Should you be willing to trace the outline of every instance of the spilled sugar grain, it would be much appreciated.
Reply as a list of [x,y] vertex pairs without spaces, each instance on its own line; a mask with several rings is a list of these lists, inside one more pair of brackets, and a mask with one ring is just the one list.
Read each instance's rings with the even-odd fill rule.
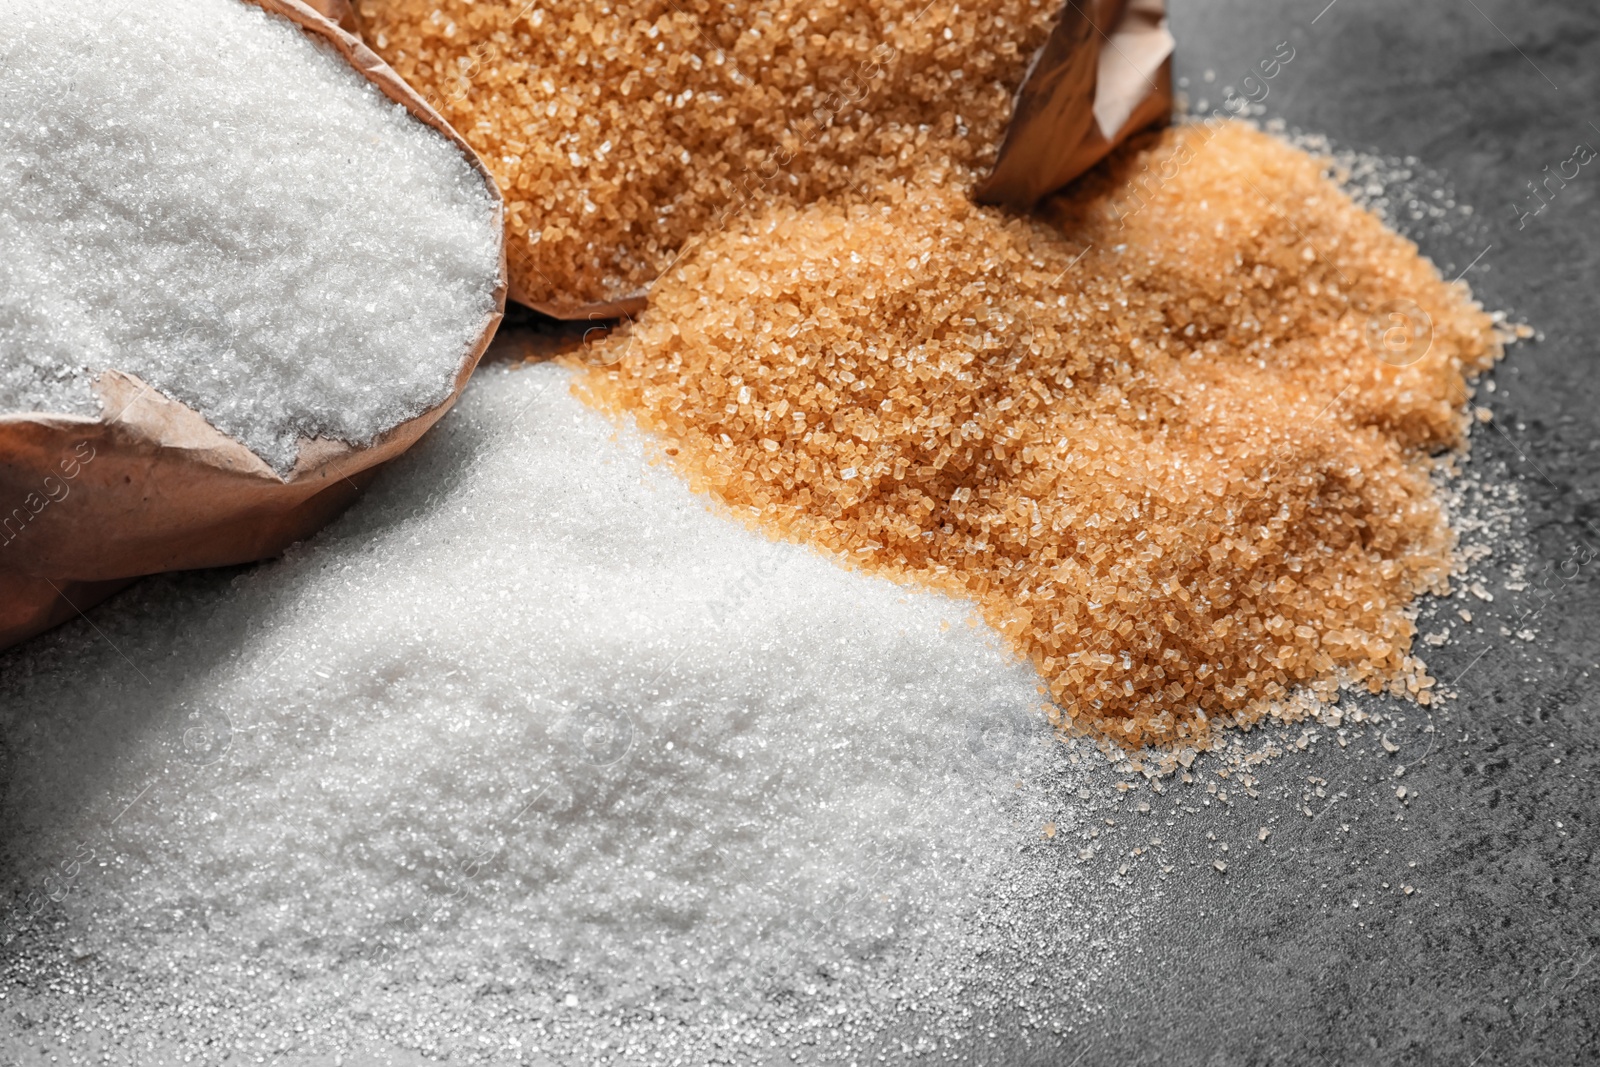
[[111,9],[93,0],[7,6],[8,30],[0,47],[0,181],[10,192],[0,219],[0,411],[99,412],[88,383],[103,369],[128,371],[195,409],[281,471],[293,466],[299,436],[362,442],[443,400],[492,308],[499,266],[491,193],[458,149],[391,102],[331,50],[286,21],[235,0],[153,0]]
[[[1318,160],[1242,124],[1181,127],[1129,149],[1050,206],[1053,223],[1016,219],[971,205],[960,188],[882,184],[867,198],[771,209],[706,241],[655,286],[650,311],[585,377],[585,396],[663,436],[688,476],[755,522],[825,548],[858,565],[966,595],[1038,666],[1067,720],[1129,745],[1206,743],[1213,719],[1251,725],[1300,687],[1331,700],[1341,675],[1428,701],[1432,680],[1412,652],[1412,599],[1446,588],[1453,537],[1429,481],[1430,453],[1463,444],[1468,380],[1498,358],[1504,339],[1468,294],[1322,176]],[[1371,340],[1398,301],[1431,324],[1428,342],[1396,357]]]
[[[1302,770],[1329,773],[1316,754],[1347,743],[1383,763],[1383,790],[1396,758],[1410,764],[1431,746],[1434,717],[1448,731],[1450,704],[1424,709],[1349,697],[1326,715],[1327,735],[1296,729],[1230,735],[1228,749],[1185,758],[1182,781],[1141,782],[1138,759],[1117,766],[1128,792],[1110,791],[1111,777],[1093,752],[1066,750],[1037,775],[1014,738],[1025,737],[1003,707],[988,708],[967,732],[969,750],[994,770],[1020,774],[1045,800],[1012,813],[1027,831],[968,921],[933,926],[931,939],[908,949],[899,968],[865,967],[843,977],[802,974],[780,994],[709,1009],[669,994],[626,999],[613,990],[578,989],[579,1004],[569,1007],[559,971],[537,967],[503,982],[482,981],[479,967],[457,968],[452,982],[375,988],[346,1000],[302,979],[285,989],[260,975],[200,970],[189,981],[144,981],[99,959],[100,944],[53,908],[6,948],[5,1005],[14,1020],[18,1061],[142,1063],[192,1056],[210,1063],[226,1048],[306,1067],[338,1063],[329,1050],[347,1049],[345,1063],[412,1063],[407,1047],[467,1063],[716,1062],[800,1052],[805,1061],[870,1062],[879,1051],[929,1062],[970,1062],[994,1051],[996,1021],[1008,1057],[1032,1048],[1045,1059],[1075,1048],[1116,1010],[1103,991],[1151,946],[1139,933],[1148,913],[1172,907],[1189,879],[1233,881],[1241,869],[1213,870],[1208,828],[1223,834],[1224,811],[1247,811],[1252,841],[1258,824],[1274,827],[1265,849],[1307,849],[1306,830],[1326,826],[1301,811]],[[148,583],[95,619],[115,643],[141,664],[165,661],[170,634],[204,629],[214,649],[249,648],[256,633],[236,611],[209,614],[199,575]],[[4,663],[8,697],[38,693],[46,676],[129,674],[125,662],[84,626]],[[1503,524],[1515,494],[1503,471],[1476,475],[1474,462],[1447,490],[1465,542],[1457,563],[1512,543]],[[493,370],[476,382],[443,432],[482,414],[474,398],[483,387],[511,387]],[[70,861],[80,842],[57,836],[29,849],[34,859]],[[1430,603],[1424,615],[1485,606],[1461,582],[1455,599]],[[458,458],[482,452],[490,465],[501,458],[469,436],[448,439]],[[174,747],[182,743],[183,720],[168,720],[157,727]],[[61,883],[37,879],[38,863],[20,881],[29,890],[60,889]],[[106,1057],[86,1033],[111,1030]],[[104,810],[112,818],[136,792],[129,788]],[[31,791],[12,799],[13,812],[35,807]],[[34,735],[25,759],[55,746]],[[432,505],[448,513],[462,500],[452,493]],[[172,767],[181,789],[193,772],[187,763]],[[30,735],[12,725],[0,734],[8,742]],[[194,818],[230,816],[224,807],[197,811]],[[56,754],[58,762],[84,758],[82,748]],[[92,703],[100,691],[91,683],[76,698]],[[1379,746],[1380,738],[1402,745],[1398,758]],[[258,968],[260,957],[244,956],[237,971]],[[162,582],[178,583],[181,612]],[[1231,769],[1231,780],[1212,776],[1219,763]],[[59,716],[58,698],[40,704]],[[21,872],[8,861],[7,883]]]
[[[47,639],[10,654],[4,674],[5,739],[15,758],[5,817],[9,978],[45,996],[35,964],[51,950],[68,955],[67,989],[101,975],[70,1010],[159,1003],[178,1040],[263,1051],[304,1025],[295,1048],[347,1042],[346,1028],[413,1048],[505,1063],[514,1040],[523,1058],[632,1047],[633,1059],[708,1058],[729,1034],[837,1040],[845,1016],[864,1027],[894,1020],[897,1005],[874,974],[916,958],[917,1001],[936,1016],[972,946],[962,918],[997,860],[1036,835],[1041,818],[1016,782],[1036,781],[1049,749],[1033,671],[1005,658],[993,633],[966,625],[963,605],[841,570],[803,547],[770,541],[719,515],[569,394],[570,372],[548,365],[517,372],[481,371],[458,409],[350,514],[284,561],[249,573],[199,619],[162,600],[99,612],[96,631]],[[1058,904],[1050,938],[1066,959],[1111,952],[1117,920],[1089,894]],[[459,1035],[495,1034],[492,1050]],[[131,1009],[136,1033],[156,1018]]]
[[634,0],[598,6],[578,0],[360,0],[365,38],[404,78],[423,91],[484,158],[506,195],[508,255],[515,295],[529,301],[595,301],[626,296],[654,278],[687,242],[754,204],[785,197],[804,203],[889,176],[969,184],[992,164],[1023,75],[1061,6],[1051,0],[884,0],[817,5],[790,0],[730,5],[701,0]]

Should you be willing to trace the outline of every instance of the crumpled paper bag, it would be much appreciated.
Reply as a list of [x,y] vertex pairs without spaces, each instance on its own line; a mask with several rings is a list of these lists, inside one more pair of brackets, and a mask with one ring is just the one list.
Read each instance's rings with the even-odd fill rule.
[[303,0],[307,5],[351,35],[360,38],[361,32],[358,14],[353,4],[346,0]]
[[1067,0],[1056,26],[1032,64],[1015,101],[1012,119],[993,171],[974,193],[980,202],[1027,210],[1089,169],[1130,135],[1169,116],[1172,107],[1171,56],[1175,43],[1166,25],[1164,0]]

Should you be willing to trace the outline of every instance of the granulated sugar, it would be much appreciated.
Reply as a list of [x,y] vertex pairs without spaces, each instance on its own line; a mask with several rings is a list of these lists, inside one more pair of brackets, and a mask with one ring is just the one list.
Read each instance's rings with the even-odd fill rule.
[[[706,241],[659,281],[636,332],[616,340],[584,383],[589,397],[662,435],[687,475],[755,522],[823,547],[860,566],[972,596],[1046,677],[1065,718],[1127,744],[1205,742],[1213,718],[1250,725],[1299,685],[1331,697],[1337,671],[1426,700],[1432,681],[1412,651],[1411,599],[1446,585],[1452,537],[1429,482],[1429,452],[1462,443],[1467,380],[1498,357],[1502,339],[1462,285],[1446,285],[1429,262],[1320,175],[1318,161],[1245,125],[1176,129],[1129,152],[1051,206],[1057,228],[971,206],[961,188],[887,183],[861,199],[771,209]],[[1387,349],[1397,308],[1429,334]]]
[[531,301],[610,299],[633,292],[664,270],[685,243],[748,208],[776,197],[806,202],[889,176],[967,184],[992,164],[1024,72],[1062,5],[1051,0],[882,0],[819,4],[782,0],[731,5],[702,0],[627,0],[597,5],[581,0],[360,0],[365,38],[398,72],[425,94],[482,155],[507,197],[508,256],[516,292]]
[[[0,699],[16,761],[5,817],[12,933],[92,953],[117,996],[141,988],[171,1003],[233,1005],[194,1032],[288,1033],[284,1018],[338,1034],[349,1016],[409,1047],[440,1049],[467,1014],[517,1005],[527,1054],[579,1038],[555,1031],[648,1008],[647,1019],[796,1011],[864,969],[945,944],[992,864],[1038,832],[1016,783],[1031,778],[1051,747],[1035,676],[958,602],[843,570],[805,547],[771,541],[714,512],[667,471],[645,462],[645,444],[572,398],[566,369],[482,370],[455,413],[389,473],[357,509],[283,561],[248,573],[213,611],[189,610],[175,639],[173,604],[110,605],[89,628],[11,654]],[[669,1048],[649,1024],[643,1048]],[[396,1012],[396,997],[433,1006]]]
[[89,381],[106,368],[132,373],[195,409],[281,470],[292,466],[299,436],[319,436],[361,442],[443,400],[493,309],[499,254],[491,191],[459,150],[392,103],[332,51],[287,21],[235,0],[152,0],[109,6],[96,0],[64,0],[48,4],[10,4],[0,54],[0,184],[8,189],[0,219],[0,410],[98,414]]

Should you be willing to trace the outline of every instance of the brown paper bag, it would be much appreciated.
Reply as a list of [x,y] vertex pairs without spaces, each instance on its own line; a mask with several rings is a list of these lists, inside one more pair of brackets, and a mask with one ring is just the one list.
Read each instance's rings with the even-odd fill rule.
[[[589,303],[536,300],[521,290],[513,280],[509,295],[511,299],[552,318],[567,321],[585,321],[598,323],[638,314],[648,305],[648,290],[641,290],[611,301]],[[513,260],[517,255],[528,256],[526,249],[520,245],[512,251]],[[513,279],[524,272],[513,272]]]
[[1168,117],[1172,108],[1171,55],[1175,43],[1166,26],[1164,0],[1068,0],[1047,42],[1035,58],[1016,99],[1012,119],[993,172],[974,194],[979,201],[1027,211],[1046,195],[1062,187],[1104,158],[1116,145],[1136,131]]
[[[450,396],[429,411],[391,428],[365,447],[338,441],[302,439],[294,470],[284,478],[242,444],[215,429],[200,414],[129,375],[112,369],[100,375],[93,387],[104,406],[100,417],[29,413],[0,416],[0,648],[71,618],[142,574],[234,564],[271,557],[330,521],[374,475],[377,466],[404,451],[448,410],[468,380],[502,317],[507,286],[503,254],[495,308],[458,368]],[[362,42],[299,0],[245,0],[297,24],[304,31],[329,43],[375,86],[460,148],[495,194],[498,221],[503,224],[498,189],[470,146]],[[343,0],[318,0],[325,9]]]
[[361,34],[358,14],[353,4],[346,0],[303,0],[307,5],[351,35],[360,38]]

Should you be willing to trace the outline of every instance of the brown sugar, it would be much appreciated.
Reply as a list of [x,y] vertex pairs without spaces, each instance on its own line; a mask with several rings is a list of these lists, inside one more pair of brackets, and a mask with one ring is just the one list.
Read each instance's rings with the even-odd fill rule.
[[656,277],[688,241],[776,197],[804,203],[889,177],[969,182],[991,166],[1027,63],[1047,35],[1059,0],[806,0],[777,0],[735,5],[699,0],[621,0],[597,5],[583,0],[360,0],[365,39],[477,148],[505,194],[512,295],[528,303],[581,303],[623,298]]
[[[1444,588],[1454,539],[1431,486],[1429,454],[1463,443],[1468,378],[1498,358],[1501,340],[1462,284],[1446,284],[1413,245],[1351,202],[1306,154],[1243,125],[1180,128],[1146,140],[1032,220],[972,205],[960,186],[885,181],[869,192],[802,206],[779,201],[699,243],[660,279],[635,330],[606,342],[611,365],[589,368],[579,390],[667,439],[680,469],[742,516],[871,569],[968,596],[1045,678],[1062,719],[1128,744],[1202,741],[1215,721],[1251,724],[1298,685],[1329,696],[1339,673],[1426,697],[1432,681],[1410,651],[1415,628],[1405,611],[1417,593]],[[1370,340],[1398,301],[1432,336],[1400,360]]]

